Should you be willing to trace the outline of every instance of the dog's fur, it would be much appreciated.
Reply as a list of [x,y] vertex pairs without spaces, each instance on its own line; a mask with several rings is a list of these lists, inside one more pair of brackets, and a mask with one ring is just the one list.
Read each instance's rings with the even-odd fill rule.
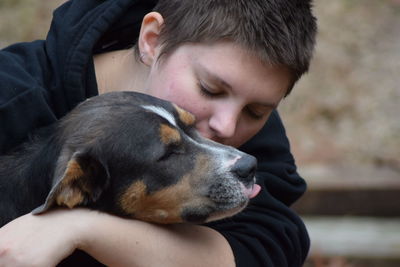
[[248,190],[253,186],[256,163],[255,158],[230,147],[221,145],[201,137],[194,128],[195,119],[191,114],[168,102],[146,95],[130,92],[119,92],[101,95],[90,99],[80,104],[57,124],[51,127],[34,142],[24,146],[13,154],[0,157],[0,226],[26,213],[40,214],[55,206],[66,206],[70,208],[84,206],[118,215],[157,223],[206,222],[233,215],[245,207],[249,199]]

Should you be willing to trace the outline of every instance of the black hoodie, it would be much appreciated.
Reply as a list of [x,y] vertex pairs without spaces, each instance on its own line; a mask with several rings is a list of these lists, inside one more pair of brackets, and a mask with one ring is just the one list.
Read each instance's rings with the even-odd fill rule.
[[[93,62],[93,54],[131,47],[136,41],[143,16],[152,9],[157,1],[141,0],[71,0],[55,10],[51,27],[46,39],[28,43],[19,43],[0,50],[0,153],[4,153],[24,141],[35,129],[52,124],[85,99],[98,94]],[[240,149],[257,157],[259,164],[257,175],[258,183],[262,186],[262,190],[258,196],[253,199],[246,210],[231,218],[207,224],[225,236],[233,250],[237,266],[242,267],[255,266],[302,266],[309,250],[309,241],[307,232],[300,218],[289,208],[304,192],[306,188],[305,182],[297,173],[284,128],[276,110],[261,131]]]

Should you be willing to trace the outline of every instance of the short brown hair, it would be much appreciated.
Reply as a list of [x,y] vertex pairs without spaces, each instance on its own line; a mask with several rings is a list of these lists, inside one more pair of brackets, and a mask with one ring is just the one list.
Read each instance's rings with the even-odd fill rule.
[[161,30],[160,38],[162,46],[162,54],[167,55],[183,43],[217,42],[223,40],[233,41],[256,55],[264,64],[282,65],[288,67],[293,74],[293,85],[308,70],[315,44],[315,37],[317,29],[316,20],[311,11],[311,0],[305,0],[172,0],[159,0],[154,9],[164,17],[164,24]]

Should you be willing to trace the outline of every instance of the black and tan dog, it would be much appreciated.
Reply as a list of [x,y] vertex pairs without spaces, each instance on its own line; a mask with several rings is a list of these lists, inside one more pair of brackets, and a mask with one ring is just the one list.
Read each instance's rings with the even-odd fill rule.
[[30,212],[40,214],[55,206],[66,206],[70,208],[84,206],[118,215],[157,223],[206,222],[233,215],[243,209],[252,195],[256,194],[254,187],[256,159],[231,147],[221,145],[201,137],[194,128],[194,118],[191,114],[168,102],[149,96],[131,92],[119,92],[106,94],[91,98],[79,105],[58,123],[49,130],[49,134],[26,146],[12,155],[0,157],[0,226],[17,217]]

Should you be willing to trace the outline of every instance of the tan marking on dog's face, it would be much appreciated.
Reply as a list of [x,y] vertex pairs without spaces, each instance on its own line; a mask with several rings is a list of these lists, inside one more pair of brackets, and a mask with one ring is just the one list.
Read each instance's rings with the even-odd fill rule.
[[67,168],[64,175],[59,187],[59,191],[57,195],[56,201],[57,205],[62,206],[64,205],[71,208],[81,203],[84,199],[82,192],[77,188],[73,186],[76,181],[84,176],[84,173],[79,164],[76,160],[70,160],[68,163]]
[[181,136],[178,130],[171,127],[165,124],[162,124],[160,128],[160,133],[161,139],[164,144],[178,143],[181,139]]
[[189,126],[192,125],[194,125],[195,121],[195,119],[194,115],[185,110],[174,104],[174,107],[177,111],[178,112],[180,121],[181,121],[185,124]]
[[146,193],[146,188],[147,188],[143,181],[138,181],[129,186],[129,187],[123,194],[120,199],[120,205],[125,212],[129,214],[133,214],[137,211],[140,201],[145,197]]
[[197,192],[202,185],[207,182],[201,172],[209,173],[210,164],[210,159],[203,155],[198,155],[195,166],[190,172],[183,176],[177,184],[165,188],[147,195],[147,187],[143,181],[138,181],[132,184],[121,196],[119,202],[122,210],[134,218],[146,221],[165,224],[183,222],[182,211],[186,208],[195,208],[210,204],[210,200],[206,197]]
[[184,205],[191,201],[196,200],[191,188],[188,177],[184,176],[178,184],[170,186],[150,194],[146,194],[146,186],[143,181],[138,181],[131,185],[122,195],[120,199],[120,205],[123,211],[131,215],[135,218],[145,221],[167,224],[183,222],[181,215]]

